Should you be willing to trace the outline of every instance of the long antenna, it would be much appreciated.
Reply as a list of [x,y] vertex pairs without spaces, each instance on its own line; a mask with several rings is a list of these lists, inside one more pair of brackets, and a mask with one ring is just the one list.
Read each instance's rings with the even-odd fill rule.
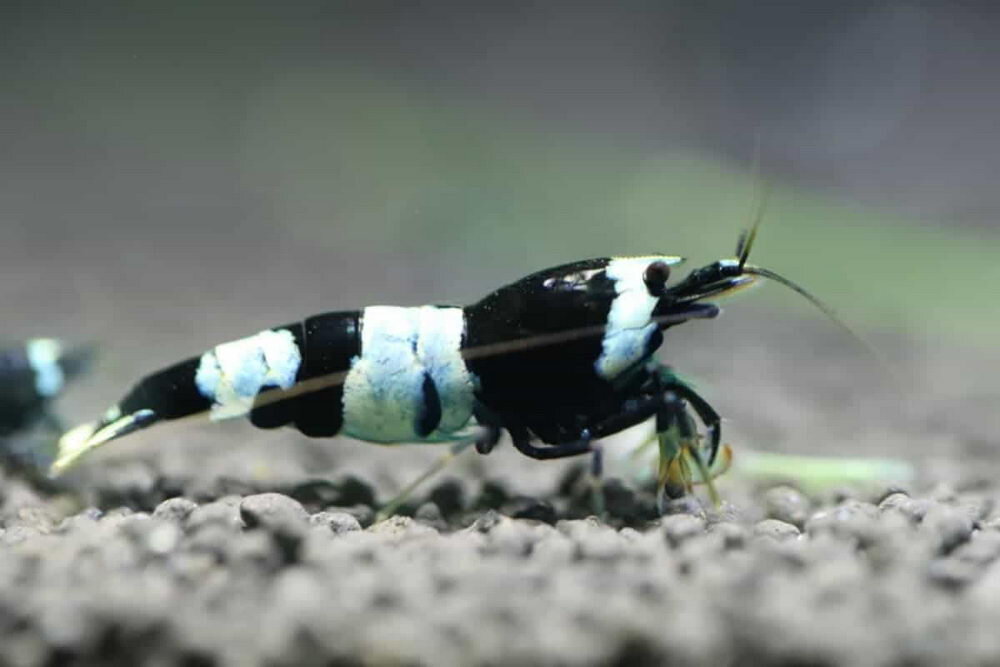
[[890,363],[879,350],[869,343],[846,324],[839,316],[833,308],[805,289],[791,280],[771,270],[761,267],[750,265],[741,265],[742,273],[758,276],[777,282],[785,286],[799,294],[820,310],[830,320],[849,335],[852,339],[865,349],[879,364],[895,382],[896,376]]
[[851,334],[856,337],[853,331],[839,317],[833,308],[805,289],[789,279],[771,270],[762,267],[741,264],[742,273],[763,277],[779,283],[791,289],[801,295],[825,314],[831,320]]
[[787,278],[769,269],[746,264],[759,230],[770,193],[770,183],[761,178],[761,139],[759,131],[755,135],[755,139],[752,169],[754,184],[754,195],[749,223],[741,232],[737,242],[735,255],[740,273],[758,276],[777,282],[793,290],[820,310],[830,320],[845,332],[874,358],[888,375],[895,381],[897,377],[889,362],[880,351],[869,343],[846,324],[830,306],[804,288]]

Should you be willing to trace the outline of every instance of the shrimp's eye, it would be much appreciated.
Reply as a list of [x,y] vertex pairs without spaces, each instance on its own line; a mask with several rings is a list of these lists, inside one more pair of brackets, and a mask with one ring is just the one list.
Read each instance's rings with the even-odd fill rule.
[[662,297],[666,289],[666,285],[670,276],[670,268],[668,264],[662,261],[655,261],[648,265],[645,270],[643,277],[644,282],[650,295],[656,297]]

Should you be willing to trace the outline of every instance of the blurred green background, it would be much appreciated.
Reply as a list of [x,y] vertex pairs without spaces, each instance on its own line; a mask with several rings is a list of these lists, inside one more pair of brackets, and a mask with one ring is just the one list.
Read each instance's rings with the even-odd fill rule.
[[[656,250],[685,255],[699,262],[729,254],[750,210],[755,182],[749,165],[759,136],[764,176],[774,187],[755,260],[796,278],[833,304],[851,322],[952,342],[990,344],[1000,315],[986,289],[1000,278],[994,256],[998,234],[987,184],[949,211],[943,203],[956,199],[953,168],[930,193],[924,181],[938,159],[953,167],[962,155],[933,153],[976,103],[984,116],[990,99],[935,98],[944,66],[986,59],[974,42],[958,47],[927,31],[945,20],[982,31],[980,13],[904,4],[802,10],[767,2],[751,11],[739,4],[632,3],[616,8],[520,3],[491,6],[391,3],[104,3],[66,6],[44,3],[5,4],[0,59],[3,95],[0,213],[3,223],[3,274],[0,303],[22,303],[25,291],[39,296],[32,318],[6,317],[8,334],[65,326],[60,315],[70,309],[87,335],[106,336],[119,318],[152,317],[163,301],[178,302],[197,324],[203,304],[261,308],[260,327],[289,300],[308,310],[347,308],[374,301],[467,301],[531,270],[583,256]],[[927,165],[905,186],[886,184],[883,194],[852,186],[849,176],[861,162],[869,173],[894,173],[919,160]],[[804,309],[797,299],[770,289],[752,297],[760,308]],[[896,146],[922,122],[940,137],[906,153]],[[38,291],[42,273],[61,275],[57,292]],[[980,173],[981,150],[968,155],[964,171]],[[920,111],[930,103],[953,106],[934,117]],[[309,276],[289,291],[279,284],[290,276]],[[834,99],[838,107],[811,115],[812,107]],[[94,300],[111,309],[92,319]],[[970,197],[981,214],[969,222]],[[869,51],[847,52],[858,39]]]
[[[655,252],[686,255],[694,265],[731,255],[759,184],[751,166],[759,139],[761,177],[771,185],[771,197],[753,259],[809,287],[907,371],[906,391],[930,393],[898,419],[916,432],[943,434],[927,451],[982,450],[997,391],[986,369],[998,358],[994,342],[1000,315],[991,287],[998,283],[1000,135],[993,128],[1000,106],[993,82],[1000,59],[1000,10],[948,3],[540,3],[249,2],[4,2],[0,24],[0,299],[5,339],[43,334],[102,341],[105,352],[91,388],[72,397],[69,412],[82,417],[102,409],[141,374],[217,343],[318,312],[382,303],[468,302],[531,271],[586,256]],[[711,385],[724,413],[759,429],[757,441],[799,451],[816,418],[802,417],[793,437],[774,431],[808,400],[830,413],[835,449],[869,448],[854,420],[887,429],[883,404],[865,393],[880,381],[867,356],[800,298],[771,285],[732,299],[722,320],[679,327],[665,346],[668,359]],[[755,401],[762,386],[787,393]],[[781,418],[757,414],[762,401]]]

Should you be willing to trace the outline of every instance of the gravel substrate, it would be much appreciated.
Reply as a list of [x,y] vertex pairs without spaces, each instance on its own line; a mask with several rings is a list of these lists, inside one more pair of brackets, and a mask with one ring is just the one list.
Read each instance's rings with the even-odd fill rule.
[[[357,478],[299,483],[277,492],[154,500],[169,481],[157,478],[127,506],[79,509],[77,495],[42,495],[22,480],[4,478],[0,490],[0,664],[188,664],[192,665],[413,664],[443,665],[498,664],[990,664],[1000,655],[1000,515],[994,506],[994,490],[955,491],[941,486],[917,497],[887,489],[852,498],[840,493],[813,499],[790,487],[730,488],[742,503],[707,512],[696,503],[679,502],[662,518],[649,511],[650,496],[611,482],[608,520],[566,517],[584,513],[571,466],[546,497],[511,496],[500,482],[444,480],[428,488],[406,515],[373,523],[376,490]],[[100,498],[124,478],[109,475]]]

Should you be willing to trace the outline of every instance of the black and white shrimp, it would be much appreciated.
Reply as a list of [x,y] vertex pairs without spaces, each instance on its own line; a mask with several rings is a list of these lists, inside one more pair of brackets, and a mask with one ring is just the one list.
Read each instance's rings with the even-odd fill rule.
[[695,480],[711,481],[710,469],[720,450],[720,416],[703,397],[654,357],[668,329],[688,321],[715,318],[721,310],[707,301],[746,286],[762,276],[790,283],[769,271],[745,264],[756,228],[741,240],[736,258],[716,261],[673,281],[672,274],[683,258],[665,254],[587,259],[540,271],[500,288],[470,306],[372,306],[359,310],[324,313],[223,344],[145,377],[99,420],[73,429],[62,438],[52,474],[63,472],[83,454],[103,444],[156,423],[204,413],[215,421],[245,415],[258,428],[294,427],[310,438],[343,435],[375,443],[459,443],[487,454],[505,430],[519,452],[536,459],[552,459],[590,453],[600,470],[600,439],[654,418],[661,448],[660,490],[671,497],[684,494]]
[[92,352],[89,348],[69,348],[58,340],[51,338],[35,338],[0,350],[0,438],[8,437],[32,427],[40,422],[49,421],[54,428],[59,428],[49,409],[52,401],[63,389],[67,381],[79,375],[89,362]]

